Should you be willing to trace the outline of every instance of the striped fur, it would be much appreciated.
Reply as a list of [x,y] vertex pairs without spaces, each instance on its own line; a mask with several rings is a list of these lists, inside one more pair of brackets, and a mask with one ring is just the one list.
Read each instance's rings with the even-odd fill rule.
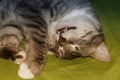
[[[0,0],[0,47],[13,46],[19,48],[19,45],[23,42],[21,41],[25,41],[25,50],[27,58],[23,65],[21,64],[19,72],[18,71],[19,76],[25,79],[33,78],[33,76],[39,73],[42,69],[46,61],[46,54],[48,50],[55,52],[55,55],[61,58],[71,58],[81,56],[88,56],[94,52],[95,51],[91,52],[92,49],[96,50],[97,47],[102,43],[104,43],[104,38],[101,31],[100,25],[94,10],[91,5],[89,0]],[[75,26],[77,30],[73,30],[65,31],[65,32],[61,34],[66,40],[62,43],[60,40],[60,34],[55,32],[59,29],[65,28],[63,27],[65,26],[69,26],[67,27]],[[20,69],[24,69],[22,68],[27,69],[28,72],[29,73],[23,73],[25,72]],[[22,74],[27,74],[27,76],[26,76]],[[28,75],[28,74],[32,75],[32,77]],[[28,70],[29,67],[30,70]]]

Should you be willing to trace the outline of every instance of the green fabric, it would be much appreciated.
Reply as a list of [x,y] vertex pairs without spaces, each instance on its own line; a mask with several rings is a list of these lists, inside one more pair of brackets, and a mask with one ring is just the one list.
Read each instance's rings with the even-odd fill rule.
[[[109,50],[110,54],[112,58],[112,61],[108,63],[104,63],[97,61],[94,59],[88,57],[86,58],[78,58],[71,60],[67,60],[59,59],[54,56],[48,56],[47,58],[47,62],[45,67],[40,76],[39,74],[35,79],[32,80],[120,80],[120,45],[119,47],[120,43],[120,11],[119,7],[120,9],[119,3],[120,5],[120,0],[93,0],[94,7],[95,7],[99,14],[100,19],[102,26],[103,31],[105,35],[106,43]],[[0,59],[0,80],[22,80],[22,79],[18,77],[17,73],[18,67],[17,65],[13,64],[13,62],[8,61]]]

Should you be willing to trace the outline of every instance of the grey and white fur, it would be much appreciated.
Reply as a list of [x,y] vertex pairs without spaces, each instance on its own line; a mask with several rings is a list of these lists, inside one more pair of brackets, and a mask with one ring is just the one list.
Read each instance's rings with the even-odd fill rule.
[[[46,61],[46,54],[48,50],[50,50],[54,52],[56,56],[60,58],[71,59],[75,57],[84,56],[90,56],[95,58],[100,61],[104,62],[108,62],[110,61],[110,57],[107,49],[104,42],[104,38],[102,32],[96,13],[92,6],[90,2],[90,0],[0,0],[0,47],[11,46],[15,46],[13,47],[19,48],[19,46],[22,42],[24,39],[25,43],[25,49],[26,59],[22,64],[21,62],[20,67],[18,71],[18,75],[23,78],[26,79],[30,79],[35,77],[35,75],[39,74],[44,66],[44,65]],[[61,29],[63,29],[63,33],[57,30]],[[63,28],[67,27],[69,30],[64,29]],[[69,28],[74,27],[76,28],[74,29],[70,29]]]

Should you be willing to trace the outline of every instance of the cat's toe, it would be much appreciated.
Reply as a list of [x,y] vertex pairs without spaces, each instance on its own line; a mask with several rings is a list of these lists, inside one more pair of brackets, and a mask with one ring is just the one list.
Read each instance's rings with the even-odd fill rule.
[[16,46],[17,48],[18,44],[16,43],[9,43],[6,45],[10,46],[14,46],[15,47]]
[[6,44],[5,42],[0,41],[0,48],[4,47]]
[[34,77],[34,75],[28,67],[27,64],[23,63],[20,65],[19,71],[18,69],[18,74],[21,78],[26,79],[33,79]]

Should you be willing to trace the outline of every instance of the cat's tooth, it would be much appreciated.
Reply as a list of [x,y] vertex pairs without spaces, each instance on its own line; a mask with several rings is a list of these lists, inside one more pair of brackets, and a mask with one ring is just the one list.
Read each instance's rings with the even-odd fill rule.
[[65,52],[64,53],[64,49],[61,45],[58,50],[59,56],[60,57],[62,57],[63,56]]
[[96,49],[95,53],[91,54],[91,56],[100,61],[105,62],[110,62],[111,60],[110,56],[105,44],[103,43],[101,43]]

